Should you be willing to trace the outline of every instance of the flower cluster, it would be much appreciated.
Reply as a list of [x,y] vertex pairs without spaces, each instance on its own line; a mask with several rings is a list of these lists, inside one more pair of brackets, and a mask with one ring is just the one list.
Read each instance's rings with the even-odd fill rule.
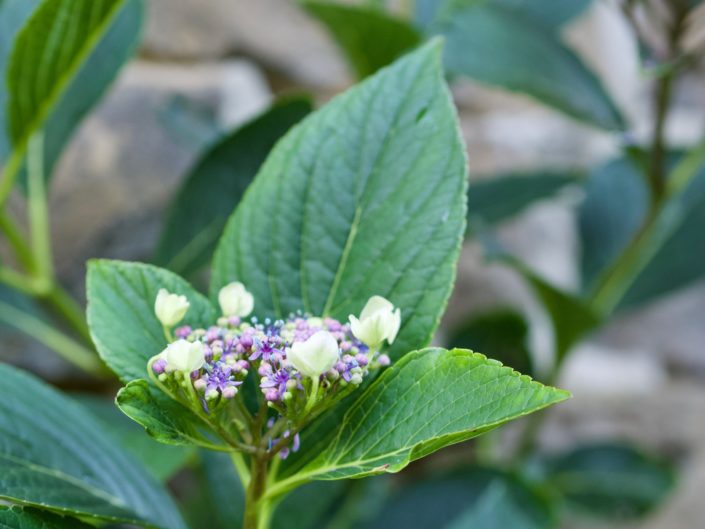
[[[171,335],[172,327],[186,315],[189,302],[183,297],[160,290],[155,305],[155,312],[171,342],[161,353],[150,360],[149,367],[150,373],[161,387],[175,398],[184,398],[211,416],[238,396],[249,373],[257,373],[256,381],[263,400],[277,415],[270,438],[272,443],[291,437],[291,450],[298,448],[298,435],[291,433],[287,425],[298,425],[339,400],[360,384],[370,372],[390,363],[389,356],[380,352],[385,341],[391,345],[400,327],[400,312],[386,299],[376,296],[370,299],[358,318],[350,315],[350,323],[302,314],[294,314],[285,319],[260,321],[255,317],[248,318],[254,307],[254,299],[241,283],[233,283],[220,290],[219,301],[223,315],[213,326],[206,328],[177,327]],[[279,455],[288,455],[289,448],[284,446]]]

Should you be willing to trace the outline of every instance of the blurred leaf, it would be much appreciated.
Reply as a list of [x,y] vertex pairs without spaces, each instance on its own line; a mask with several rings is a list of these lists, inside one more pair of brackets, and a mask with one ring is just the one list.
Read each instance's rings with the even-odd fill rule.
[[500,310],[476,316],[453,330],[446,344],[449,348],[464,348],[483,353],[524,374],[533,375],[533,361],[527,346],[528,326],[523,316],[515,311],[509,309]]
[[450,295],[466,219],[466,193],[467,175],[465,152],[458,130],[457,117],[440,68],[440,43],[436,40],[411,53],[332,100],[293,129],[276,145],[227,225],[213,259],[211,296],[214,301],[220,288],[234,280],[242,281],[255,296],[255,313],[261,317],[282,317],[297,310],[343,319],[360,311],[371,295],[383,295],[402,310],[402,326],[389,354],[394,358],[429,343]]
[[7,72],[8,99],[7,105],[9,132],[13,150],[8,166],[8,172],[19,169],[31,135],[45,128],[45,160],[48,174],[75,126],[99,98],[122,64],[133,52],[141,25],[142,9],[141,0],[44,0],[17,35],[8,63]]
[[10,507],[0,506],[0,529],[91,529],[93,526],[86,525],[75,518],[62,516],[48,512],[30,508]]
[[648,217],[648,191],[635,172],[626,162],[616,162],[596,172],[588,188],[588,195],[580,213],[580,220],[585,281],[597,307],[605,313],[636,307],[705,277],[705,232],[702,228],[705,221],[705,145],[685,155],[671,153],[668,165],[673,169],[668,181],[668,195],[652,217]]
[[0,5],[0,166],[8,154],[11,148],[7,124],[6,111],[8,93],[5,80],[7,65],[15,38],[17,34],[41,0],[1,0]]
[[569,185],[579,182],[578,175],[568,175],[561,173],[538,172],[524,175],[510,175],[470,182],[468,193],[468,217],[470,226],[478,221],[484,224],[494,224],[505,220],[517,214],[537,201],[547,199],[555,195],[559,191]]
[[412,461],[426,456],[446,446],[475,437],[507,422],[564,400],[571,396],[568,392],[543,385],[477,353],[458,349],[447,351],[437,347],[409,353],[382,373],[350,407],[332,435],[313,426],[303,432],[301,450],[290,456],[282,470],[282,480],[270,490],[283,492],[292,486],[312,480],[326,480],[368,476],[385,472],[398,472]]
[[631,308],[686,286],[694,281],[705,278],[705,178],[705,164],[703,164],[685,186],[669,199],[662,209],[652,227],[645,236],[646,243],[643,248],[643,266],[620,301],[618,309]]
[[93,340],[100,355],[108,366],[125,382],[146,377],[149,358],[163,351],[167,344],[163,329],[154,312],[154,305],[158,290],[164,288],[173,293],[186,296],[191,305],[182,324],[197,327],[209,327],[217,318],[215,309],[207,299],[192,288],[184,279],[169,271],[148,264],[108,260],[91,260],[88,264],[86,285],[88,303],[87,318]]
[[289,98],[277,102],[265,113],[219,140],[198,161],[175,196],[169,209],[154,258],[156,263],[183,275],[191,274],[209,262],[226,222],[273,146],[284,133],[312,110],[309,98]]
[[327,1],[305,0],[302,4],[307,11],[325,25],[345,56],[359,79],[369,76],[421,42],[421,35],[405,20],[395,18],[374,7],[362,5],[352,5],[338,4]]
[[[592,0],[485,0],[491,5],[497,5],[514,10],[517,14],[530,17],[554,30],[558,30],[564,24],[581,14],[591,4]],[[453,10],[463,6],[478,3],[482,0],[415,0],[415,21],[422,27],[427,27],[443,15],[446,10]]]
[[0,498],[10,502],[41,506],[45,509],[79,516],[172,529],[185,528],[176,507],[162,487],[130,456],[122,451],[102,430],[101,425],[85,409],[35,378],[6,365],[0,365],[0,437],[3,441],[0,456]]
[[401,527],[417,529],[550,529],[556,526],[551,507],[544,499],[513,475],[490,469],[468,468],[419,482],[410,486],[402,487],[386,501],[381,512],[372,522],[355,527],[355,529],[383,529]]
[[188,447],[182,447],[166,446],[150,438],[141,428],[122,413],[118,409],[113,401],[91,395],[72,395],[75,400],[86,409],[104,426],[103,431],[128,452],[134,456],[150,474],[160,481],[165,481],[184,466],[195,454],[195,449]]
[[583,513],[607,518],[626,519],[642,516],[657,507],[675,486],[674,470],[664,463],[642,453],[630,446],[614,444],[599,444],[578,448],[568,453],[551,459],[546,462],[547,480],[564,499],[568,507]]
[[623,119],[599,80],[572,51],[563,45],[558,36],[530,18],[503,7],[480,2],[454,10],[433,26],[432,32],[446,36],[445,65],[449,72],[465,75],[480,82],[531,96],[541,102],[584,122],[611,130],[624,128]]
[[581,257],[582,282],[584,291],[591,291],[601,272],[615,260],[634,236],[644,221],[648,212],[650,197],[643,176],[635,165],[630,160],[620,159],[599,167],[592,172],[585,187],[586,195],[578,214],[580,239],[582,248]]

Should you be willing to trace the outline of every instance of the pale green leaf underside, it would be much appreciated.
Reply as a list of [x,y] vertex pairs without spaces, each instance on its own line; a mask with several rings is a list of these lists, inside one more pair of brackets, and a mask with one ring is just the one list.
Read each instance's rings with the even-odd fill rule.
[[285,469],[285,480],[279,487],[284,489],[294,483],[315,479],[337,479],[359,477],[377,473],[399,471],[410,462],[450,444],[469,439],[509,421],[569,398],[567,391],[544,386],[500,363],[468,350],[431,348],[410,353],[395,365],[384,372],[348,410],[333,436],[318,436],[315,428],[302,438],[302,449],[309,457],[300,457]]
[[106,434],[102,433],[100,424],[78,405],[30,376],[8,366],[0,366],[0,498],[14,502],[59,512],[168,529],[185,527],[175,505],[158,483],[141,469],[137,462],[120,450]]
[[89,263],[87,276],[88,322],[95,345],[101,357],[112,370],[125,382],[146,377],[148,360],[166,347],[166,339],[161,325],[154,313],[154,302],[159,289],[164,288],[173,293],[185,295],[191,304],[183,323],[198,327],[208,326],[214,323],[217,317],[215,309],[207,299],[192,288],[184,279],[169,271],[147,264],[105,260],[94,260]]
[[255,312],[261,316],[285,316],[300,309],[346,320],[349,314],[358,313],[371,295],[382,295],[401,308],[403,324],[391,355],[397,356],[427,344],[438,323],[451,290],[465,222],[466,163],[454,108],[441,72],[439,42],[431,42],[339,96],[292,129],[274,149],[227,225],[214,259],[211,297],[227,282],[241,280],[255,295]]

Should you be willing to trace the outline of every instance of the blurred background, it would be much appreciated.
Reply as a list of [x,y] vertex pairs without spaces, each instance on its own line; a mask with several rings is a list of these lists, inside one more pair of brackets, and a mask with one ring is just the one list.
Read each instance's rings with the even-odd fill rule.
[[[459,44],[457,64],[478,75],[448,72],[470,163],[470,231],[460,259],[456,288],[436,342],[446,345],[470,345],[491,357],[497,348],[504,361],[543,380],[550,377],[559,339],[554,322],[572,325],[572,305],[548,305],[532,275],[567,294],[581,294],[602,265],[620,252],[620,241],[634,233],[645,191],[634,188],[630,165],[653,156],[654,128],[662,121],[661,148],[664,159],[702,143],[705,132],[705,5],[688,1],[639,2],[543,0],[540,5],[559,41],[592,75],[569,72],[573,58],[554,64],[543,42],[533,48],[522,29],[498,27],[497,43],[480,41],[492,17],[476,22],[475,40]],[[279,95],[303,92],[311,94],[318,107],[366,74],[359,60],[350,67],[331,30],[330,18],[286,0],[147,0],[143,32],[136,56],[127,63],[103,99],[79,126],[57,164],[50,195],[52,233],[58,278],[82,300],[86,259],[98,256],[151,262],[169,203],[205,150],[223,135],[265,111]],[[573,507],[558,507],[561,526],[661,529],[701,529],[705,523],[705,313],[705,271],[705,199],[680,215],[688,221],[688,236],[660,247],[671,266],[648,268],[645,287],[598,324],[577,331],[555,383],[573,392],[574,398],[547,413],[537,431],[537,454],[570,454],[578,447],[629,443],[652,464],[631,465],[587,458],[579,463],[587,472],[572,481],[568,470],[561,478]],[[95,388],[94,381],[22,334],[6,333],[2,357],[68,389]],[[477,446],[455,448],[424,464],[452,470],[474,460],[477,451],[499,464],[522,437],[522,424]],[[627,126],[612,127],[610,112],[586,119],[593,96],[582,78],[599,83]],[[399,0],[384,7],[385,15],[422,22],[409,3]],[[659,97],[670,66],[678,71],[667,88],[668,110],[660,119]],[[501,64],[516,75],[503,85],[492,77]],[[512,255],[522,266],[491,259],[495,254]],[[376,53],[388,44],[376,36],[367,47]],[[558,101],[547,84],[559,84],[567,77]],[[610,508],[609,501],[623,493],[630,497]],[[526,58],[544,56],[547,64],[526,63]],[[444,22],[452,25],[462,18],[451,13]],[[22,203],[15,199],[10,206],[20,211]],[[487,64],[473,64],[474,53]],[[430,10],[438,2],[420,2]],[[531,457],[525,475],[532,477]],[[680,24],[677,43],[672,29]]]

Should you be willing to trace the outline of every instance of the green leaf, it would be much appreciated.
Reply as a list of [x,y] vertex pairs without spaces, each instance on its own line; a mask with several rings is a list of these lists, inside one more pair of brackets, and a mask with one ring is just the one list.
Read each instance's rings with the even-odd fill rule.
[[531,286],[543,305],[551,321],[554,334],[554,348],[556,364],[558,366],[572,346],[576,344],[585,334],[599,326],[603,322],[601,318],[586,301],[572,294],[559,289],[536,274],[528,267],[515,259],[504,257],[504,261],[520,273]]
[[306,10],[326,27],[346,57],[350,65],[359,79],[363,79],[392,62],[404,53],[421,43],[421,35],[406,21],[389,15],[379,9],[366,5],[352,5],[338,4],[327,1],[305,0],[302,5]]
[[0,506],[0,529],[90,529],[93,527],[85,524],[74,518],[61,516],[48,512],[27,508],[13,507],[9,508]]
[[9,152],[11,147],[7,129],[6,106],[8,94],[5,79],[5,75],[14,40],[17,34],[41,0],[3,0],[0,4],[0,117],[0,165],[4,161]]
[[434,348],[410,353],[384,372],[348,409],[339,425],[331,432],[322,431],[324,427],[312,427],[302,433],[302,451],[291,456],[282,472],[284,480],[273,487],[273,494],[310,480],[326,480],[359,477],[386,472],[397,472],[414,460],[425,456],[445,446],[466,440],[486,432],[504,423],[564,400],[570,396],[568,392],[539,384],[496,361],[466,350],[446,350]]
[[143,429],[127,418],[116,406],[114,402],[90,395],[73,395],[74,399],[94,416],[103,426],[102,430],[120,446],[133,455],[150,474],[160,481],[165,481],[171,477],[195,456],[195,450],[191,447],[179,447],[165,446],[144,435]]
[[[487,0],[487,3],[511,9],[520,15],[529,17],[555,31],[559,30],[561,26],[578,16],[591,4],[591,0]],[[426,28],[439,18],[443,17],[445,13],[462,6],[480,2],[480,0],[417,0],[414,2],[415,8],[415,20],[419,26]]]
[[476,181],[471,181],[468,192],[468,218],[470,228],[474,223],[491,224],[498,223],[518,214],[537,201],[550,198],[567,186],[578,182],[577,175],[567,175],[563,173],[538,172],[521,175],[515,174]]
[[110,437],[102,432],[101,424],[76,403],[34,378],[6,365],[0,366],[0,499],[83,517],[172,529],[185,527],[172,500],[156,481],[142,469],[136,461],[117,447]]
[[451,291],[465,223],[466,171],[464,148],[459,136],[455,111],[441,73],[439,44],[435,41],[402,59],[338,97],[293,128],[273,150],[226,227],[214,259],[211,294],[214,298],[221,287],[233,280],[242,281],[255,295],[255,313],[264,316],[283,316],[298,310],[344,319],[360,310],[371,295],[382,295],[402,309],[402,327],[390,353],[395,357],[429,343]]
[[227,220],[275,143],[291,127],[312,110],[309,98],[289,98],[277,102],[266,112],[235,131],[223,137],[210,147],[195,165],[170,205],[154,258],[155,263],[183,275],[191,274],[209,262]]
[[533,375],[533,360],[527,346],[528,328],[526,321],[522,315],[510,309],[501,309],[476,316],[463,324],[452,330],[446,344],[450,348],[461,348],[485,352],[494,359],[524,374]]
[[[638,175],[627,165],[623,163],[621,173],[615,172],[610,175],[616,183],[606,184],[607,177],[598,171],[588,192],[580,217],[586,281],[595,304],[604,313],[632,308],[667,294],[705,277],[705,268],[701,265],[705,257],[705,232],[702,228],[705,217],[705,143],[684,155],[672,152],[666,164],[671,171],[668,179],[666,195],[652,216],[648,217],[649,193],[644,183],[638,181]],[[589,252],[601,255],[599,248],[603,242],[608,249],[603,258],[585,263]],[[616,192],[618,187],[624,195],[625,201],[616,201],[605,197]]]
[[116,398],[116,403],[122,412],[143,427],[151,437],[162,443],[174,445],[191,445],[211,447],[219,445],[214,440],[213,436],[209,436],[209,430],[201,420],[192,412],[157,389],[151,386],[145,379],[130,381],[126,386],[120,389]]
[[472,467],[427,479],[409,486],[401,487],[385,501],[383,509],[373,521],[355,529],[383,529],[391,527],[412,527],[416,529],[549,529],[556,526],[550,504],[515,475],[491,469]]
[[614,519],[628,519],[643,516],[658,506],[675,486],[675,477],[673,469],[661,461],[644,454],[630,446],[606,443],[581,447],[547,461],[545,470],[548,481],[560,494],[569,507],[583,514]]
[[[44,0],[17,35],[7,68],[7,84],[8,90],[7,113],[9,135],[13,146],[12,156],[6,167],[4,178],[8,178],[19,170],[31,135],[46,127],[49,140],[45,154],[46,161],[53,164],[78,121],[94,104],[114,77],[118,69],[134,49],[141,24],[141,0]],[[55,111],[55,119],[48,121]]]
[[101,357],[110,368],[125,382],[147,376],[147,361],[166,347],[166,339],[161,325],[154,314],[154,304],[158,290],[164,288],[173,293],[186,295],[191,305],[182,324],[197,327],[207,327],[217,319],[216,310],[207,299],[197,292],[183,279],[169,271],[146,264],[106,260],[93,260],[88,263],[87,286],[87,318],[93,340]]
[[445,64],[448,72],[465,75],[486,84],[525,94],[574,118],[610,130],[623,129],[625,125],[619,112],[598,79],[571,50],[564,46],[557,35],[529,18],[497,5],[489,5],[483,2],[475,2],[470,5],[457,9],[433,26],[433,32],[446,37]]
[[578,214],[581,245],[581,265],[583,289],[587,292],[591,291],[600,275],[619,255],[634,236],[644,221],[648,212],[650,197],[643,176],[635,165],[627,159],[619,159],[598,167],[591,174],[585,188],[586,195]]

